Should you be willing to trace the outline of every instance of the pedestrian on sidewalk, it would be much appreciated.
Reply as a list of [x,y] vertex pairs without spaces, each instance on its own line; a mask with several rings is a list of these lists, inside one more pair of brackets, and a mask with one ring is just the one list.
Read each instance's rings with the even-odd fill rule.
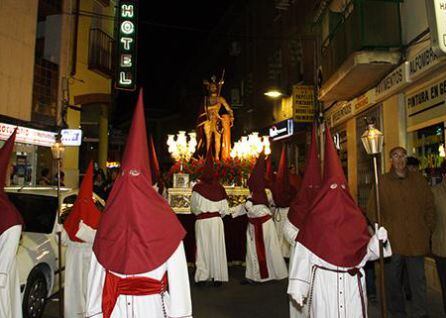
[[444,312],[446,316],[446,159],[441,165],[442,182],[433,188],[432,190],[434,197],[435,206],[436,210],[437,222],[432,238],[432,250],[435,260],[438,274],[442,291]]
[[271,211],[268,205],[268,200],[265,189],[265,160],[263,152],[258,159],[248,180],[248,185],[250,192],[250,196],[245,203],[238,206],[233,209],[232,217],[236,217],[247,213],[248,219],[246,257],[246,272],[245,276],[248,282],[261,282],[284,279],[288,276],[285,262],[282,255]]
[[[429,243],[431,234],[435,227],[435,212],[432,192],[427,182],[419,172],[409,171],[406,166],[407,151],[402,147],[395,147],[388,152],[391,163],[391,170],[380,178],[380,198],[382,225],[388,230],[390,239],[392,243],[393,255],[385,264],[387,300],[389,313],[397,317],[405,317],[406,313],[402,282],[403,264],[406,264],[410,286],[414,286],[412,293],[412,314],[416,317],[427,317],[427,296],[424,257],[430,253]],[[375,191],[373,188],[368,200],[367,215],[372,222],[376,221]]]
[[201,284],[208,282],[213,282],[214,287],[219,287],[224,282],[228,282],[228,266],[227,262],[226,251],[224,227],[222,217],[229,213],[229,206],[225,189],[219,182],[215,174],[214,163],[211,147],[207,155],[204,169],[197,184],[192,188],[191,205],[191,212],[196,215],[195,229],[197,250],[196,251],[196,263],[195,282]]

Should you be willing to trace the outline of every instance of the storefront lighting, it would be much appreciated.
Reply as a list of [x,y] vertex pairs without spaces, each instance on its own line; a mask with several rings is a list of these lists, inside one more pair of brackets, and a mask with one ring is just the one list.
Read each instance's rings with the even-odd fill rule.
[[438,149],[439,152],[439,156],[443,158],[446,157],[445,151],[444,144],[441,144]]
[[278,90],[270,90],[266,92],[263,94],[271,98],[278,98],[284,95],[283,94],[283,93]]
[[106,162],[106,166],[108,169],[112,169],[119,168],[121,166],[119,162]]

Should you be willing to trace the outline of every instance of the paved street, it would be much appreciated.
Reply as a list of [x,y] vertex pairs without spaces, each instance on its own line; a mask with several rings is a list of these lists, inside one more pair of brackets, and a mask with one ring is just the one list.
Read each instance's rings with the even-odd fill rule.
[[[277,318],[284,318],[288,317],[288,306],[286,292],[287,280],[276,282],[272,282],[254,286],[248,285],[240,285],[240,280],[242,280],[244,273],[244,267],[230,267],[230,282],[219,288],[204,287],[200,288],[193,286],[192,291],[194,315],[195,318],[242,318],[247,317],[268,318],[272,317]],[[429,294],[429,306],[431,318],[437,318],[444,317],[441,312],[441,302],[440,295],[431,291]],[[57,302],[50,302],[47,307],[45,318],[57,318]],[[379,307],[375,305],[370,305],[369,310],[370,318],[379,317]]]

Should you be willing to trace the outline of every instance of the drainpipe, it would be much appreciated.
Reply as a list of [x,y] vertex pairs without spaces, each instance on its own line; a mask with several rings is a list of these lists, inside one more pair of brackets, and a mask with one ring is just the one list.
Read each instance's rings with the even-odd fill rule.
[[72,62],[70,76],[74,77],[76,73],[77,55],[78,38],[79,20],[79,18],[80,0],[76,0],[76,6],[74,12],[71,13],[75,15],[74,35],[72,56]]

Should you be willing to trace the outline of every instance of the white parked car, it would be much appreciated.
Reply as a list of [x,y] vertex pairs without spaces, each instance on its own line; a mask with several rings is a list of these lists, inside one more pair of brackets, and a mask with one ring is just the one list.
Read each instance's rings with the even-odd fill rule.
[[[20,282],[24,318],[40,318],[43,314],[46,301],[49,297],[58,292],[59,269],[58,264],[58,216],[57,189],[50,187],[6,187],[6,191],[10,199],[15,205],[22,215],[25,223],[18,251],[17,260]],[[62,188],[60,193],[62,220],[68,215],[77,196],[77,190]],[[94,194],[94,199],[99,209],[103,210],[105,202]],[[62,273],[64,269],[64,254],[65,248],[63,248]]]

